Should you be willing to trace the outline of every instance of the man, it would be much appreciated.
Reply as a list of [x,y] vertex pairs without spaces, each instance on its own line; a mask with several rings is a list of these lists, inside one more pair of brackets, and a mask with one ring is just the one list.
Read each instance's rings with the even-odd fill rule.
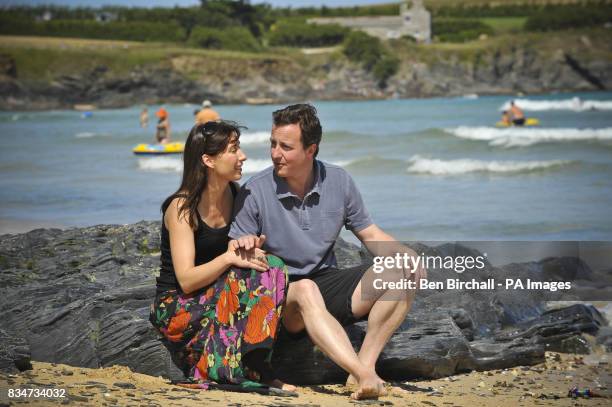
[[158,118],[158,122],[156,126],[156,132],[155,139],[157,143],[162,144],[166,144],[170,142],[170,136],[171,134],[169,118],[169,114],[165,108],[161,107],[155,114]]
[[514,101],[510,101],[510,115],[512,119],[512,123],[515,125],[519,126],[523,126],[525,123],[525,119],[523,111],[516,105]]
[[212,103],[208,100],[204,100],[202,104],[202,108],[197,114],[195,120],[196,124],[203,124],[210,121],[216,121],[220,120],[220,116],[216,111],[212,109]]
[[[270,143],[273,166],[252,177],[241,189],[235,204],[235,218],[228,235],[247,250],[262,245],[265,250],[283,258],[289,270],[290,282],[282,322],[288,333],[296,334],[306,330],[313,342],[331,359],[350,374],[346,385],[357,385],[353,398],[375,398],[384,393],[384,381],[375,373],[375,362],[393,333],[403,321],[411,305],[414,292],[406,291],[400,300],[392,301],[384,299],[385,292],[379,293],[379,298],[361,299],[362,279],[366,273],[372,273],[372,269],[364,270],[360,267],[338,271],[333,250],[334,243],[343,225],[353,232],[376,255],[383,251],[379,242],[387,242],[394,247],[401,246],[374,224],[363,203],[361,196],[349,174],[342,168],[315,160],[323,133],[314,106],[299,103],[274,112]],[[348,325],[366,317],[368,321],[367,333],[359,353],[355,353],[342,325]],[[424,270],[420,269],[411,275],[413,279],[424,278]],[[402,250],[415,254],[402,245]]]

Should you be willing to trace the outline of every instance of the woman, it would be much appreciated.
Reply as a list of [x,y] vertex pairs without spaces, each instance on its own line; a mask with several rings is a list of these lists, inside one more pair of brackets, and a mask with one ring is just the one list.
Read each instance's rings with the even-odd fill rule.
[[[278,331],[280,317],[288,285],[286,266],[276,257],[268,255],[258,248],[247,251],[239,249],[237,241],[229,241],[228,234],[232,218],[233,202],[239,188],[235,182],[241,178],[243,161],[247,160],[239,146],[240,128],[233,123],[220,121],[196,126],[191,130],[185,145],[183,178],[179,189],[164,201],[162,207],[163,217],[161,235],[161,270],[158,278],[156,299],[151,307],[150,321],[163,336],[162,340],[188,378],[187,387],[207,388],[260,387],[264,390],[271,386],[289,390],[296,389],[274,378],[269,364],[270,352]],[[258,246],[262,246],[265,236],[260,236]]]

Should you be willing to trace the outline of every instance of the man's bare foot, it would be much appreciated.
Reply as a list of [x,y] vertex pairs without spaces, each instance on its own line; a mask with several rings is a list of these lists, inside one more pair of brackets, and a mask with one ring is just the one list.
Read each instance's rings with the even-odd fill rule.
[[355,379],[353,375],[349,374],[348,378],[347,378],[345,386],[349,388],[353,388],[357,386],[358,384],[357,380]]
[[374,373],[365,376],[359,381],[357,390],[351,394],[351,398],[358,400],[367,399],[376,399],[380,396],[384,395],[385,391],[384,386],[384,382]]
[[[379,377],[377,376],[380,391],[379,396],[386,396],[388,393],[388,388],[392,389],[396,389],[395,388],[391,386]],[[349,375],[346,382],[346,387],[352,390],[358,388],[358,382],[354,377],[353,375]]]
[[272,387],[278,388],[282,390],[289,391],[293,392],[297,390],[297,387],[293,385],[285,383],[278,379],[272,379],[274,380],[267,381],[264,383]]

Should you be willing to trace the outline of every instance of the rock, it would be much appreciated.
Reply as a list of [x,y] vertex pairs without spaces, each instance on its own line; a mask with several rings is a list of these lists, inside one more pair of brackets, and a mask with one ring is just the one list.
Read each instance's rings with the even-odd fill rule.
[[597,338],[597,344],[603,345],[605,348],[607,352],[612,352],[612,327],[606,326],[607,327],[603,327],[598,331]]
[[[0,304],[4,311],[3,325],[11,328],[11,332],[0,331],[3,367],[15,371],[28,367],[30,351],[33,360],[93,368],[118,364],[130,367],[133,371],[173,379],[183,378],[148,321],[149,307],[155,294],[155,280],[159,267],[159,222],[140,222],[132,225],[102,225],[64,230],[40,229],[23,234],[0,236]],[[536,293],[524,292],[507,295],[497,292],[472,292],[459,290],[450,292],[425,291],[418,297],[410,313],[383,351],[377,365],[377,371],[386,379],[437,378],[475,370],[499,369],[538,363],[544,360],[544,350],[552,349],[576,351],[581,333],[595,334],[608,323],[593,307],[581,305],[543,312],[544,308]],[[280,377],[294,383],[326,383],[344,381],[347,375],[306,338],[295,341],[281,334],[274,353],[274,361]],[[364,251],[339,239],[334,248],[341,267],[358,265],[370,256]],[[465,247],[449,245],[434,247],[415,245],[419,252],[456,256],[476,253]],[[363,322],[347,328],[351,342],[357,350],[364,339],[367,324]],[[514,264],[507,272],[527,273],[542,265]],[[484,279],[501,271],[488,264],[478,278]],[[445,278],[445,271],[432,269],[431,279]],[[567,264],[567,260],[550,260],[545,264]],[[105,76],[104,70],[100,67],[94,75]]]
[[520,330],[512,332],[502,332],[496,335],[496,339],[501,341],[519,338],[530,338],[534,341],[544,345],[548,351],[553,351],[571,353],[589,353],[590,349],[587,341],[581,338],[581,333],[589,333],[595,336],[600,328],[608,323],[598,310],[590,305],[576,304],[565,308],[548,310],[538,317],[517,324]]
[[12,56],[5,54],[0,54],[0,76],[6,76],[12,78],[17,78],[17,70],[15,60]]
[[126,382],[117,382],[113,383],[113,386],[125,389],[136,389],[136,387],[134,384]]
[[0,371],[7,373],[14,373],[25,370],[32,369],[30,358],[30,349],[28,343],[23,338],[10,333],[3,329],[0,329]]
[[547,258],[538,262],[541,267],[541,272],[544,280],[548,280],[552,281],[556,280],[561,281],[590,280],[593,278],[593,273],[589,266],[586,263],[576,256],[577,257],[565,257]]

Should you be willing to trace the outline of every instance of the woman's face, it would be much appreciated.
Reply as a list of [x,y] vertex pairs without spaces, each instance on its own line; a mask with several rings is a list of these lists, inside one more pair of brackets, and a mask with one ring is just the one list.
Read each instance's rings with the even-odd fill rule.
[[215,166],[214,167],[214,171],[216,175],[229,181],[238,181],[242,176],[242,167],[243,163],[247,158],[240,148],[239,140],[233,135],[225,150],[214,157]]

